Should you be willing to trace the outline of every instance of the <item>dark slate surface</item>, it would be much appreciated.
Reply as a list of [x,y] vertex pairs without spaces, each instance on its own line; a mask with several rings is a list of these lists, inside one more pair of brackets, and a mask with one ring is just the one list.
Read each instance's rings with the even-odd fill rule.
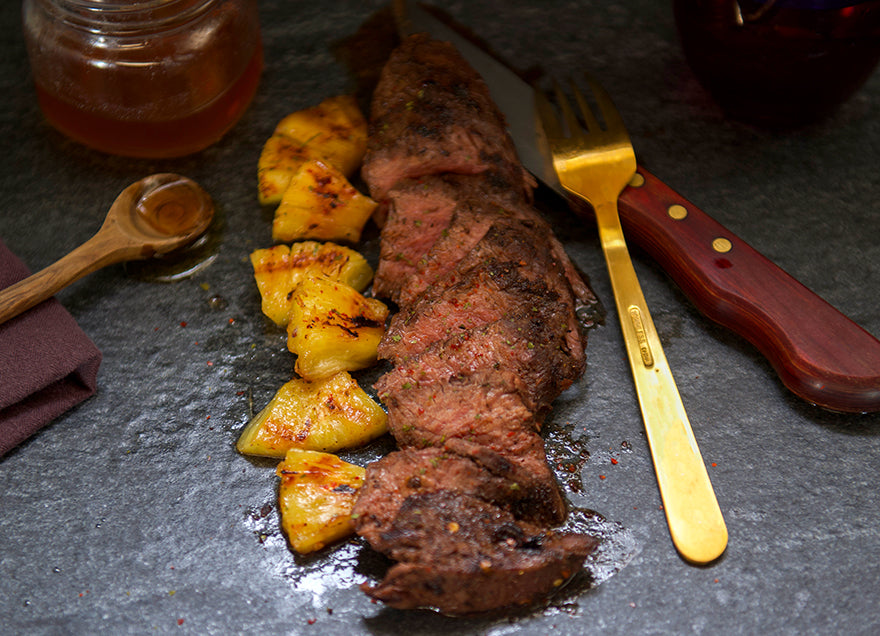
[[[72,285],[58,297],[105,354],[97,394],[0,461],[0,632],[35,634],[149,633],[424,634],[674,634],[691,633],[872,634],[880,630],[880,494],[880,417],[832,414],[804,404],[786,390],[750,344],[702,317],[648,257],[634,249],[636,265],[728,523],[731,544],[720,562],[695,568],[678,558],[669,540],[616,320],[592,333],[588,374],[561,398],[548,432],[552,455],[581,487],[568,489],[574,505],[599,511],[608,521],[592,521],[608,538],[602,562],[590,565],[599,585],[583,583],[544,609],[516,617],[470,620],[388,610],[370,602],[357,588],[379,566],[357,542],[305,560],[291,554],[278,528],[273,461],[249,461],[232,449],[240,429],[292,373],[282,334],[262,318],[247,259],[250,250],[269,245],[269,215],[256,203],[255,170],[260,147],[282,115],[354,86],[329,45],[352,33],[383,3],[342,0],[334,3],[271,1],[261,3],[268,63],[259,96],[239,126],[220,144],[190,159],[148,162],[109,158],[76,146],[46,127],[36,105],[20,34],[18,2],[2,2],[0,48],[0,237],[35,271],[90,237],[119,190],[151,172],[175,170],[193,177],[213,193],[223,228],[215,262],[194,277],[171,285],[145,281],[131,267],[113,266]],[[531,2],[442,2],[518,68],[537,66],[565,74],[586,66],[601,78],[622,110],[643,164],[875,335],[880,335],[880,254],[877,201],[880,190],[880,74],[828,122],[790,134],[771,134],[726,120],[697,84],[682,58],[667,2]],[[607,303],[611,296],[594,229],[568,219],[559,233]],[[382,448],[354,456],[362,461]]]

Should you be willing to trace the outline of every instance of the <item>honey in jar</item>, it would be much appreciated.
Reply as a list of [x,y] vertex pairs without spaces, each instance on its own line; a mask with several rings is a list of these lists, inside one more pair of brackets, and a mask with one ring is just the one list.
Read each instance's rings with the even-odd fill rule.
[[199,151],[218,141],[243,115],[256,92],[262,68],[262,51],[256,0],[23,0],[24,31],[39,104],[47,120],[63,134],[90,147],[110,154],[149,158],[179,157]]

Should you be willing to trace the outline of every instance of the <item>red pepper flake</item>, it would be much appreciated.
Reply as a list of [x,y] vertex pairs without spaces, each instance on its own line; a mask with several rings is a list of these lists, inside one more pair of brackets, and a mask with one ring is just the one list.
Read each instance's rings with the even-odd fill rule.
[[712,467],[717,467],[717,463],[713,462],[711,464]]
[[610,460],[611,462],[611,464],[616,465],[618,464],[618,460],[617,459],[612,457]]
[[599,475],[599,478],[602,480],[606,479],[606,475]]
[[207,366],[213,366],[213,362],[211,361],[207,361]]
[[713,582],[715,583],[719,583],[719,579],[717,578],[715,578]]
[[235,321],[235,319],[233,318],[229,318],[228,321],[229,324],[233,324]]
[[236,394],[236,396],[241,396],[245,395],[245,391],[237,391]]
[[316,623],[318,619],[314,618],[310,618],[307,620],[307,624],[312,625]]
[[187,326],[187,322],[185,321],[181,321],[180,323],[180,327],[185,328]]
[[179,618],[178,620],[177,618],[177,624],[178,626],[183,625],[184,621],[184,619],[183,618]]

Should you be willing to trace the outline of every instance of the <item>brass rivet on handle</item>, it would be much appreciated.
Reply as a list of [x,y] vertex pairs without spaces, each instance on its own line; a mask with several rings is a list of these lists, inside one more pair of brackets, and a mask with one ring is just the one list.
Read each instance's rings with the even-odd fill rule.
[[629,186],[634,187],[641,187],[645,182],[645,178],[640,173],[636,172],[630,180],[629,182]]
[[668,208],[667,212],[669,216],[673,219],[678,220],[682,220],[687,217],[688,213],[687,209],[683,206],[679,204],[673,204]]
[[712,247],[716,252],[721,253],[727,253],[732,249],[732,245],[731,241],[722,237],[720,237],[713,240]]

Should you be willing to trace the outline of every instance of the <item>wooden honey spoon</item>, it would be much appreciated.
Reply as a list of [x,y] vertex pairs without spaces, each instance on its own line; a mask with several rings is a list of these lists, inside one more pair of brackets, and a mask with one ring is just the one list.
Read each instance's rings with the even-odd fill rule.
[[208,193],[192,180],[176,174],[164,173],[151,175],[134,183],[121,192],[112,205],[99,231],[89,240],[46,268],[0,291],[0,324],[16,316],[52,296],[71,283],[107,265],[162,255],[189,244],[205,232],[214,217],[214,205]]

